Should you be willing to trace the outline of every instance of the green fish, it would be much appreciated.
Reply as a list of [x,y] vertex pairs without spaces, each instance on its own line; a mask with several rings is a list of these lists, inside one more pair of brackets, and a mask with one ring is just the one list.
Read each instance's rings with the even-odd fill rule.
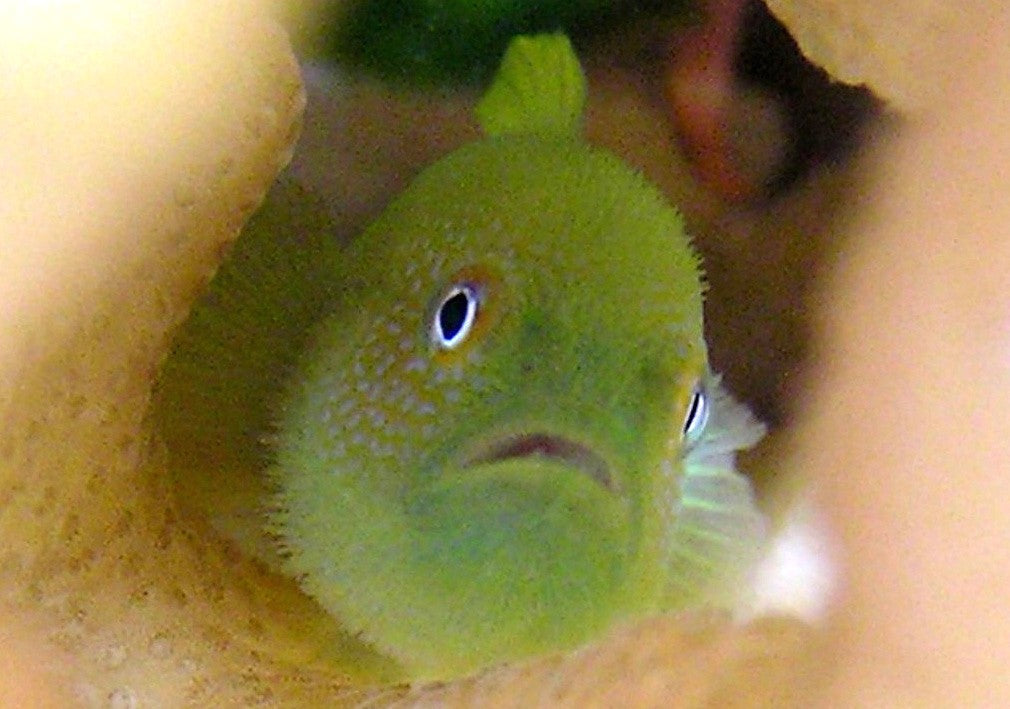
[[[699,264],[678,214],[639,173],[580,137],[587,83],[564,35],[515,38],[476,113],[485,135],[428,167],[361,235],[344,245],[309,211],[287,207],[282,195],[312,200],[290,185],[277,192],[241,239],[184,328],[161,377],[162,429],[169,447],[213,474],[187,475],[179,491],[249,552],[291,577],[350,634],[396,664],[403,680],[451,679],[496,664],[578,647],[622,622],[699,604],[720,604],[762,545],[764,525],[747,480],[734,470],[734,452],[759,440],[764,429],[724,392],[706,363]],[[228,471],[259,469],[254,482]]]

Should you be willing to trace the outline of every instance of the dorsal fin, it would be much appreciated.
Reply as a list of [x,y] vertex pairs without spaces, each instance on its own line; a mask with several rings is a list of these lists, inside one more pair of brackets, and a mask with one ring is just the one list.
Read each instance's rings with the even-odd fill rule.
[[509,134],[554,133],[577,135],[580,131],[586,95],[586,80],[568,37],[562,33],[517,37],[509,44],[492,84],[477,105],[476,116],[485,133],[490,136]]

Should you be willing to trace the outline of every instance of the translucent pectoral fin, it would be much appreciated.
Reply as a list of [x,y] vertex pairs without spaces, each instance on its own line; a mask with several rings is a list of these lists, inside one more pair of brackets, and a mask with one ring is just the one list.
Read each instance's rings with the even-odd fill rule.
[[732,399],[716,380],[710,389],[714,392],[712,418],[701,439],[685,456],[683,463],[684,470],[673,538],[671,542],[671,573],[667,604],[671,609],[698,603],[731,608],[740,594],[742,582],[758,560],[765,546],[768,533],[767,521],[757,506],[750,481],[735,469],[735,453],[752,446],[764,435],[765,426],[756,420],[746,407]]

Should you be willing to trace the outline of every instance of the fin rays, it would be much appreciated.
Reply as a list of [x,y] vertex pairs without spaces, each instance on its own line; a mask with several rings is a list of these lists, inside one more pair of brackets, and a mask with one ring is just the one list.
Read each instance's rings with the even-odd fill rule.
[[513,134],[550,133],[577,135],[580,129],[587,90],[584,75],[568,38],[562,34],[516,37],[508,47],[496,77],[476,108],[476,116],[485,133],[490,136]]
[[681,607],[701,601],[714,605],[731,606],[734,602],[739,583],[756,562],[764,546],[767,535],[767,522],[756,505],[750,481],[735,470],[735,451],[754,445],[764,433],[764,428],[745,407],[731,398],[715,377],[712,420],[701,440],[685,455],[683,476],[670,555],[671,580],[668,595],[671,606]]

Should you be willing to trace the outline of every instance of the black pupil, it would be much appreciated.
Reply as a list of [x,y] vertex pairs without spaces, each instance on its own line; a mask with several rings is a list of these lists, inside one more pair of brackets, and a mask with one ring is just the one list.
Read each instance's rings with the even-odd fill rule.
[[699,393],[695,393],[692,397],[688,413],[685,420],[684,427],[684,432],[687,433],[691,428],[697,415],[698,415],[701,404],[701,396]]
[[438,314],[438,321],[443,338],[448,341],[453,340],[459,333],[466,321],[469,305],[469,295],[464,291],[460,291],[448,298],[442,305]]

